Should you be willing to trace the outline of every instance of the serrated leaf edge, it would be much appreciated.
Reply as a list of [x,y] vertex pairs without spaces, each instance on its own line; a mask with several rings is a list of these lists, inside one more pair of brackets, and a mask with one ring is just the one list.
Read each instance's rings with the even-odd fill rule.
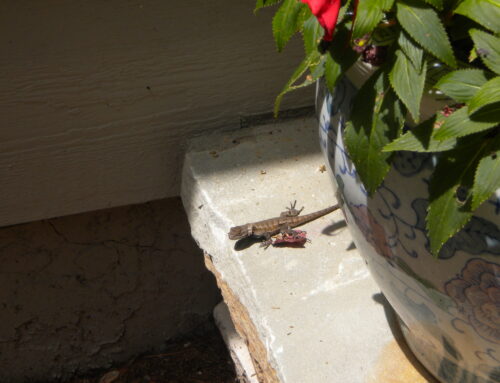
[[441,11],[443,8],[443,3],[442,0],[439,6],[433,3],[432,0],[422,0],[426,3],[432,6]]
[[[492,194],[482,198],[482,200],[476,200],[474,192],[472,195],[472,200],[471,204],[472,210],[474,210],[478,209],[481,205],[483,203],[491,197],[494,193],[494,191]],[[480,165],[483,160],[487,160],[484,158],[479,161],[479,162],[476,168],[476,170],[474,174],[474,184],[471,190],[474,191],[474,185],[476,185],[477,179],[477,173]],[[499,161],[495,167],[500,166],[500,162]]]
[[[472,52],[477,55],[476,50],[476,46],[478,45],[475,39],[474,38],[474,34],[478,34],[479,35],[483,34],[488,35],[488,38],[491,37],[495,38],[500,39],[500,37],[496,35],[474,28],[472,28],[469,32],[470,36],[474,43],[474,47],[472,48]],[[500,75],[500,73],[496,71],[494,67],[491,66],[491,62],[489,60],[485,60],[483,57],[479,57],[485,66],[498,75]],[[480,36],[477,37],[481,38]]]
[[[447,119],[452,116],[448,116],[444,121],[440,128],[436,132],[434,136],[436,140],[444,141],[455,138],[460,138],[484,131],[492,128],[497,123],[493,122],[483,123],[489,125],[483,125],[483,127],[478,130],[473,131],[469,132],[462,132],[452,137],[444,136],[446,134],[446,130],[450,129],[446,123]],[[466,105],[458,110],[464,110],[468,117],[470,114],[468,110],[468,106]],[[469,118],[468,121],[475,122]]]
[[[495,25],[490,25],[489,20],[485,23],[480,20],[476,19],[475,15],[471,15],[466,9],[465,11],[460,9],[461,8],[465,8],[470,5],[466,4],[467,0],[464,0],[466,1],[461,2],[455,10],[455,13],[463,15],[476,22],[480,25],[496,34],[500,32],[500,28],[495,28]],[[488,2],[490,0],[484,0]]]
[[[457,66],[456,60],[454,56],[453,50],[448,36],[441,22],[438,17],[440,27],[444,33],[446,37],[446,42],[452,54],[453,61],[452,63],[448,62],[447,62],[441,58],[431,49],[422,45],[418,40],[412,33],[402,26],[405,31],[406,32],[426,51],[430,53],[435,57],[444,62],[451,67],[454,68]],[[406,4],[400,2],[399,1],[397,5],[402,4],[406,6]],[[434,9],[430,8],[428,8],[432,10]]]
[[[397,95],[398,97],[408,109],[408,110],[412,116],[415,122],[419,122],[420,112],[420,107],[424,89],[425,85],[425,77],[427,76],[424,76],[424,83],[422,87],[422,91],[419,98],[418,106],[417,115],[413,115],[412,110],[411,112],[410,107],[402,97],[394,85],[393,78],[393,71],[392,69],[389,73],[389,80],[391,87]],[[414,66],[410,59],[408,58],[402,49],[400,51],[402,56],[404,56],[411,66],[415,67]],[[423,61],[421,68],[421,71],[426,71],[426,61]]]
[[[452,237],[456,234],[469,222],[472,217],[473,213],[467,211],[468,215],[463,223],[448,235],[446,239],[441,242],[438,246],[436,250],[436,255],[438,256],[444,244]],[[469,168],[474,162],[474,158],[471,158],[468,162],[468,166],[464,167],[461,172],[459,179],[462,179],[467,172]],[[432,204],[430,202],[427,209],[426,224],[426,228],[427,232],[430,232],[428,217],[430,212],[432,208]],[[483,142],[481,146],[484,146],[478,150],[474,155],[478,157],[484,148],[485,143]],[[431,251],[432,253],[432,244],[430,244]],[[433,171],[433,176],[435,174]],[[452,201],[452,199],[449,200]],[[430,241],[430,235],[429,238]],[[476,169],[477,171],[477,166]],[[440,209],[443,210],[445,209]]]
[[485,104],[475,105],[477,102],[478,93],[483,90],[484,90],[484,87],[491,83],[497,86],[496,82],[500,82],[500,76],[497,76],[489,80],[480,87],[480,88],[470,100],[469,103],[469,108],[468,112],[470,116],[471,115],[480,109],[487,105],[495,104],[499,102],[498,100],[492,101],[494,102],[489,102]]
[[454,74],[458,72],[483,72],[485,71],[481,69],[471,68],[466,68],[464,69],[458,69],[448,73],[441,77],[435,85],[436,88],[439,89],[439,84],[444,81],[447,77],[451,77]]
[[272,27],[273,35],[278,52],[282,52],[285,47],[290,40],[297,31],[295,28],[294,32],[289,36],[285,36],[285,39],[281,43],[282,45],[280,46],[280,42],[277,38],[277,33],[278,35],[279,29],[276,25],[277,23],[278,17],[282,17],[280,13],[281,12],[285,13],[285,6],[287,6],[287,1],[294,5],[296,9],[292,7],[290,9],[296,12],[296,16],[297,18],[300,11],[300,9],[304,4],[295,0],[284,0],[275,14],[272,21]]
[[277,2],[268,4],[265,4],[260,7],[257,7],[257,4],[256,6],[253,12],[255,13],[253,14],[257,14],[257,12],[261,9],[269,7],[276,5],[277,5],[283,0],[278,0]]
[[[447,237],[439,244],[436,250],[437,254],[434,253],[432,249],[433,247],[431,243],[430,244],[429,242],[430,249],[432,254],[439,256],[439,254],[441,250],[444,245],[449,240],[456,234],[465,227],[465,226],[471,219],[473,214],[469,212],[467,217],[466,215],[464,222],[457,228],[453,232],[449,233]],[[426,224],[426,228],[427,232],[431,231],[429,227],[428,219],[427,218],[431,212],[432,207],[430,203],[427,211]],[[431,242],[430,237],[429,235],[429,241]]]

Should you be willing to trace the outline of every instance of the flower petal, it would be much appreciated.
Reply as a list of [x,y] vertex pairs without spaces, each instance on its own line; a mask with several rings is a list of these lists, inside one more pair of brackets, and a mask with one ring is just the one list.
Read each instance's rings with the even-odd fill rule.
[[333,34],[337,22],[338,14],[340,9],[341,1],[339,0],[334,0],[324,11],[321,16],[321,21],[318,17],[318,20],[325,30],[325,35],[323,39],[326,41],[331,41],[333,38]]
[[328,0],[301,0],[303,4],[304,3],[308,5],[313,15],[318,16],[318,15],[322,10],[324,8],[332,1]]
[[325,31],[323,38],[326,41],[331,41],[333,38],[333,32],[334,32],[341,4],[341,0],[300,0],[304,3],[308,5],[312,13],[317,17],[318,21]]

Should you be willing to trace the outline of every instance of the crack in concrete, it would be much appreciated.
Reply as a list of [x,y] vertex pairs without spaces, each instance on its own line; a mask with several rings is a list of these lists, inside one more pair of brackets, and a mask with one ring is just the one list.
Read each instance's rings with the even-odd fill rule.
[[[101,368],[113,361],[160,346],[164,340],[190,329],[206,316],[217,300],[217,291],[212,279],[201,277],[209,275],[203,266],[201,255],[189,234],[180,199],[173,203],[169,199],[135,207],[126,207],[68,217],[63,217],[0,229],[2,256],[9,261],[9,268],[0,270],[0,320],[4,329],[0,343],[0,380],[52,379],[65,377],[94,368]],[[23,305],[16,311],[13,304]]]

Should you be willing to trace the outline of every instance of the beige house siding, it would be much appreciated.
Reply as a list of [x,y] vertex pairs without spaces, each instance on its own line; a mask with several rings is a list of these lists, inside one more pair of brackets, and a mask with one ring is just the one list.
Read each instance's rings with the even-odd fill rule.
[[[302,47],[298,39],[281,55],[276,53],[271,34],[271,12],[265,10],[253,16],[254,0],[181,0],[130,0],[88,1],[66,0],[5,0],[0,3],[0,45],[2,49],[0,60],[0,226],[122,205],[137,203],[178,195],[181,164],[186,138],[214,128],[233,128],[238,126],[240,116],[271,111],[275,96],[301,59]],[[286,98],[285,107],[297,107],[312,104],[313,89],[308,89]]]

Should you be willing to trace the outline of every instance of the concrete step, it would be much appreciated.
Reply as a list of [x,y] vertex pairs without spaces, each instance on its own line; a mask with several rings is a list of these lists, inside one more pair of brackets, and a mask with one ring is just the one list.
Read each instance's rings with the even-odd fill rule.
[[194,237],[205,253],[206,265],[215,274],[237,331],[247,344],[259,382],[304,383],[338,382],[343,383],[389,382],[414,383],[431,381],[412,356],[402,340],[393,312],[370,275],[350,236],[341,211],[337,211],[301,227],[312,241],[303,248],[263,248],[257,243],[241,250],[235,250],[235,242],[228,239],[227,234],[230,227],[279,215],[290,201],[297,200],[297,207],[305,206],[303,214],[315,211],[335,203],[333,189],[318,144],[316,119],[303,118],[224,133],[216,133],[193,140],[185,159],[182,183],[182,197]]
[[237,377],[241,383],[259,383],[249,350],[245,340],[237,332],[231,319],[229,310],[227,306],[224,302],[220,302],[214,309],[213,315],[217,326],[229,351],[235,366]]

